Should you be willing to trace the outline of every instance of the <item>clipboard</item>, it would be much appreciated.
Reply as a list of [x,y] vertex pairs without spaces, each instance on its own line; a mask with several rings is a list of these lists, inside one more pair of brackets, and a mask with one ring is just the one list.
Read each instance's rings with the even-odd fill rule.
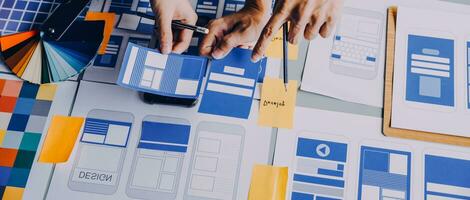
[[387,14],[386,58],[385,69],[384,98],[383,127],[383,133],[385,136],[396,137],[406,139],[421,140],[421,141],[441,143],[453,145],[464,146],[470,146],[470,138],[465,137],[448,135],[444,134],[420,131],[406,129],[396,128],[391,127],[392,102],[393,86],[393,81],[395,53],[396,22],[397,18],[397,12],[398,10],[396,6],[388,7]]

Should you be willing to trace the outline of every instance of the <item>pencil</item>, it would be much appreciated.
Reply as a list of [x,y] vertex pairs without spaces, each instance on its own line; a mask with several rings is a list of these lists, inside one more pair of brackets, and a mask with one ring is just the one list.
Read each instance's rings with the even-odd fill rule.
[[[187,24],[184,23],[178,20],[173,20],[172,22],[172,26],[179,29],[186,29],[194,31],[198,33],[207,34],[209,33],[209,30],[207,28],[193,25]],[[155,17],[151,15],[145,13],[137,12],[136,15],[142,17],[152,20],[155,20]]]
[[288,76],[288,46],[287,42],[288,30],[288,24],[286,21],[283,25],[283,73],[284,85],[287,92]]

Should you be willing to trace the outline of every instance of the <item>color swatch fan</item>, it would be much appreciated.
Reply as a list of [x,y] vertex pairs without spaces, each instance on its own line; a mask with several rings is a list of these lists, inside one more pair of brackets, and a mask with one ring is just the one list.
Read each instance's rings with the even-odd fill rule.
[[8,35],[0,37],[0,46],[1,54],[6,64],[18,77],[29,82],[38,84],[56,82],[65,80],[80,73],[90,62],[94,57],[103,39],[104,21],[81,21],[75,20],[80,13],[85,7],[89,1],[85,0],[72,0],[60,5],[48,19],[44,23],[39,30],[35,30]]

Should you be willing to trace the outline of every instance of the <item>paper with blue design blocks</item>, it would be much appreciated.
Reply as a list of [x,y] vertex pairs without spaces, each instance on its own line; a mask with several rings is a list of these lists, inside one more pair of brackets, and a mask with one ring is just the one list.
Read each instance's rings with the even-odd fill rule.
[[231,51],[225,58],[212,61],[205,89],[199,109],[199,113],[204,113],[223,116],[245,119],[249,118],[253,97],[261,66],[261,62],[253,63],[251,61],[252,50],[237,48]]
[[128,43],[125,55],[122,64],[117,84],[121,86],[142,92],[146,92],[159,95],[164,96],[188,99],[197,99],[199,95],[200,89],[205,71],[207,62],[206,58],[197,56],[181,55],[176,54],[164,55],[157,50],[143,47],[133,43]]
[[[470,110],[470,42],[470,25],[464,21],[469,15],[441,12],[403,7],[398,7],[396,42],[392,107],[392,127],[413,130],[466,137],[470,137],[468,131],[470,127],[467,121]],[[448,23],[450,21],[455,23]]]

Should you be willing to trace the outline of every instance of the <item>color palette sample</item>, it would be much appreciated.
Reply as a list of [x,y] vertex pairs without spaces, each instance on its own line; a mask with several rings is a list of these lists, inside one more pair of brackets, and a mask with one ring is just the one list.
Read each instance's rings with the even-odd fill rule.
[[22,79],[37,84],[62,81],[74,76],[82,71],[94,57],[103,38],[104,21],[74,21],[58,41],[43,36],[40,32],[36,30],[9,35],[0,37],[1,52],[6,64],[12,71],[15,74]]
[[20,81],[0,79],[0,199],[21,199],[25,187],[34,161],[35,156],[49,112],[57,88],[56,85],[41,85],[41,86]]

